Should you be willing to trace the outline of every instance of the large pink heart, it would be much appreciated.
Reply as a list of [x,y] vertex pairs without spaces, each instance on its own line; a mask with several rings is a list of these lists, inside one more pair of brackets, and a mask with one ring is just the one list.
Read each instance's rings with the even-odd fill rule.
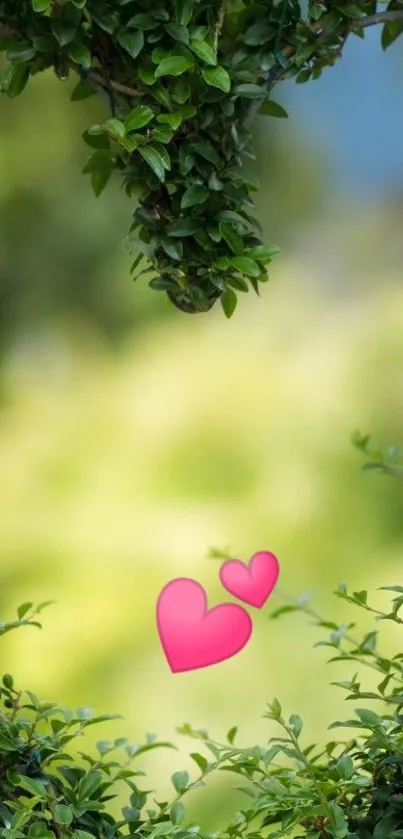
[[238,559],[226,561],[220,569],[220,580],[227,591],[239,599],[255,607],[260,608],[264,605],[275,586],[279,573],[279,564],[277,558],[271,553],[264,550],[253,555],[247,566]]
[[230,658],[240,651],[247,644],[252,632],[252,622],[250,616],[242,607],[235,604],[221,604],[207,611],[207,598],[204,588],[194,580],[186,578],[177,578],[169,582],[160,593],[157,603],[157,625],[162,645],[170,668],[174,673],[203,668]]

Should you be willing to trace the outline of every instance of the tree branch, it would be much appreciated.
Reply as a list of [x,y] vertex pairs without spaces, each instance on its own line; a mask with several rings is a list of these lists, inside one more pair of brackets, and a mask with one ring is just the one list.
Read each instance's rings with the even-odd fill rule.
[[216,24],[214,29],[214,33],[213,46],[216,57],[217,55],[219,38],[223,27],[227,6],[227,0],[222,0],[219,10]]
[[[111,80],[107,80],[100,74],[96,71],[91,69],[88,74],[88,78],[92,79],[95,83],[108,90],[108,88],[131,98],[135,98],[140,95],[141,92],[121,83]],[[22,32],[14,29],[2,21],[0,21],[0,37],[11,37],[19,39],[23,39],[24,36]],[[67,65],[80,76],[80,68],[78,64],[70,60]]]
[[393,10],[378,13],[355,20],[352,23],[352,28],[365,28],[374,25],[398,22],[399,21],[403,21],[403,10]]
[[[282,68],[279,66],[274,68],[268,73],[265,84],[262,87],[262,98],[254,101],[249,107],[242,123],[248,128],[257,114],[259,109],[267,97],[274,85],[281,81],[282,73]],[[393,10],[378,13],[358,19],[350,21],[350,32],[356,29],[362,29],[370,26],[403,21],[403,10]],[[325,20],[309,26],[311,31],[318,36],[322,33]],[[287,43],[282,50],[283,57],[291,57],[295,51],[296,48]],[[347,32],[344,42],[347,39],[349,32]],[[305,22],[308,26],[310,24]]]

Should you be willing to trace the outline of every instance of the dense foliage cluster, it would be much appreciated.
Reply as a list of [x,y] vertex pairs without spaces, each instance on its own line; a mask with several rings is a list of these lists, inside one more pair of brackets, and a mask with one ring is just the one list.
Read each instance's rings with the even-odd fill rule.
[[75,101],[99,91],[106,99],[112,114],[103,125],[90,126],[83,136],[92,151],[83,171],[90,175],[94,192],[99,195],[116,169],[121,175],[127,195],[139,199],[131,229],[135,235],[138,254],[132,269],[138,274],[152,272],[151,287],[165,291],[175,305],[187,312],[207,311],[220,297],[225,313],[231,316],[237,301],[237,292],[246,292],[252,287],[259,294],[259,283],[267,281],[267,267],[279,248],[262,245],[260,225],[253,216],[252,194],[258,185],[245,166],[245,158],[252,156],[249,130],[256,112],[286,117],[284,110],[270,98],[273,85],[282,78],[295,78],[298,83],[319,77],[324,67],[335,63],[350,32],[362,36],[365,25],[384,22],[383,43],[385,47],[401,33],[403,5],[399,0],[391,0],[386,12],[378,13],[376,0],[356,2],[308,0],[305,18],[299,0],[79,0],[0,0],[0,46],[8,59],[0,80],[1,90],[13,98],[22,92],[31,76],[52,67],[60,79],[66,79],[72,70],[80,78],[72,97]]
[[[0,723],[0,838],[5,839],[152,839],[163,836],[175,836],[179,839],[248,839],[291,837],[326,839],[400,839],[403,835],[403,653],[389,657],[377,650],[377,631],[373,630],[357,641],[349,635],[353,624],[346,626],[322,619],[304,602],[279,607],[270,617],[277,620],[284,612],[301,611],[308,613],[317,625],[330,631],[329,640],[318,643],[332,648],[334,661],[357,662],[372,669],[379,682],[373,691],[362,690],[358,676],[335,683],[347,692],[347,699],[360,704],[351,720],[331,723],[330,729],[352,728],[352,737],[344,742],[336,738],[321,746],[302,742],[303,719],[293,713],[287,720],[277,699],[272,701],[265,716],[280,725],[282,736],[272,736],[266,744],[245,748],[235,746],[237,728],[231,728],[223,744],[211,739],[207,733],[185,724],[177,731],[195,739],[200,745],[190,754],[200,772],[194,781],[185,770],[172,775],[173,795],[171,802],[150,801],[151,793],[138,787],[138,777],[145,773],[134,769],[133,762],[148,750],[174,746],[149,735],[144,746],[132,745],[123,738],[97,742],[97,756],[73,747],[89,726],[113,719],[113,715],[95,716],[89,707],[70,711],[53,702],[41,702],[32,692],[19,689],[9,672],[2,677]],[[182,800],[187,792],[203,785],[205,777],[213,771],[228,771],[239,776],[247,802],[223,831],[211,834],[189,820]],[[369,606],[367,591],[348,593],[345,584],[339,585],[336,595],[376,615],[376,619],[403,624],[399,614],[403,604],[403,586],[388,587],[394,594],[390,610],[384,613]],[[29,602],[19,608],[17,621],[0,623],[0,635],[20,625],[37,625],[37,614],[45,604],[35,609]],[[128,799],[119,816],[112,816],[107,805],[125,787]],[[378,702],[378,712],[366,708],[367,700]]]

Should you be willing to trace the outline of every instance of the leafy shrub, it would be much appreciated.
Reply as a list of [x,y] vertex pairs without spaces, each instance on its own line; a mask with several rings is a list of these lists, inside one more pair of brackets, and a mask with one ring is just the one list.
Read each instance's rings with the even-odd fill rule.
[[71,97],[77,101],[99,91],[110,106],[111,116],[104,124],[89,126],[83,138],[92,151],[83,171],[89,174],[96,196],[101,193],[115,170],[121,174],[126,194],[140,199],[130,230],[137,234],[137,247],[142,250],[133,263],[133,271],[154,275],[149,285],[166,293],[176,306],[190,313],[206,311],[220,298],[226,316],[233,314],[237,301],[237,292],[259,291],[260,283],[268,280],[266,267],[279,249],[262,244],[260,224],[251,216],[256,181],[244,166],[245,158],[252,157],[251,126],[257,112],[274,117],[288,116],[282,107],[271,99],[272,87],[282,79],[294,78],[298,84],[319,77],[325,67],[335,64],[350,33],[363,37],[365,27],[383,23],[382,43],[385,48],[401,34],[403,10],[400,0],[393,0],[379,13],[376,0],[332,3],[309,0],[305,18],[299,0],[268,1],[200,0],[40,0],[0,0],[0,48],[6,52],[7,63],[0,79],[0,89],[13,98],[21,94],[31,77],[51,67],[62,81],[73,71],[80,80]]
[[[347,692],[347,700],[359,703],[354,718],[330,724],[330,729],[352,728],[351,740],[332,739],[324,745],[302,743],[303,720],[296,714],[285,716],[278,700],[273,699],[264,716],[281,727],[281,736],[272,736],[265,746],[235,747],[237,728],[231,728],[224,743],[215,742],[205,731],[194,730],[188,723],[177,730],[195,739],[207,755],[195,750],[190,754],[201,773],[194,782],[186,771],[176,771],[172,777],[174,795],[170,802],[156,802],[148,809],[149,792],[138,787],[136,777],[143,774],[132,767],[137,757],[149,750],[173,746],[148,736],[145,745],[133,746],[124,739],[98,741],[96,757],[81,751],[76,744],[89,726],[113,719],[111,715],[95,716],[87,707],[71,712],[54,703],[40,701],[33,693],[16,687],[10,673],[2,677],[0,724],[0,836],[4,839],[94,839],[176,836],[180,839],[216,839],[220,834],[212,834],[189,822],[182,799],[188,791],[203,785],[206,776],[216,770],[234,772],[243,783],[248,802],[221,833],[222,839],[258,839],[262,836],[319,839],[401,839],[403,832],[403,652],[389,657],[377,649],[377,630],[370,631],[358,642],[350,634],[353,623],[346,626],[322,619],[305,603],[288,603],[272,613],[271,620],[297,610],[308,614],[320,628],[330,630],[329,639],[318,643],[333,649],[333,661],[356,662],[372,670],[378,683],[372,691],[362,690],[358,676],[334,683]],[[384,613],[369,606],[367,591],[349,593],[342,583],[336,593],[338,597],[375,615],[375,620],[403,624],[400,612],[403,605],[403,586],[385,587],[394,594],[390,610]],[[0,635],[22,625],[38,625],[37,616],[46,603],[35,608],[28,602],[19,608],[17,621],[0,623]],[[128,801],[119,819],[108,813],[108,802],[115,798],[117,783],[128,788]],[[377,712],[367,707],[367,700],[380,703]],[[117,760],[116,752],[125,756]]]

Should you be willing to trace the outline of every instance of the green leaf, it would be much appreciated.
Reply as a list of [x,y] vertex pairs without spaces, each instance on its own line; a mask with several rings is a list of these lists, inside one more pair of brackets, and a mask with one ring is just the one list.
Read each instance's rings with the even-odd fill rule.
[[59,20],[54,19],[51,26],[52,32],[55,37],[61,46],[65,46],[73,41],[77,31],[77,24],[70,20],[63,17]]
[[52,0],[32,0],[32,6],[34,11],[37,12],[41,12],[48,11],[52,6]]
[[193,11],[194,0],[176,0],[175,4],[176,12],[176,16],[177,20],[180,25],[187,26],[190,21],[192,17]]
[[403,20],[399,20],[401,21],[396,21],[387,23],[383,26],[382,30],[381,39],[381,45],[383,50],[386,50],[403,32]]
[[233,314],[236,308],[237,304],[237,297],[234,291],[227,289],[221,294],[220,299],[223,310],[227,318],[230,318]]
[[2,679],[3,684],[8,690],[12,690],[13,688],[14,681],[12,675],[7,673],[6,675],[5,673]]
[[282,106],[275,102],[271,100],[266,100],[261,107],[258,112],[261,115],[269,115],[275,117],[284,118],[288,118],[288,114]]
[[70,825],[73,819],[74,815],[72,810],[69,806],[62,804],[55,804],[55,818],[57,823],[61,825],[66,826]]
[[126,28],[118,32],[117,36],[117,40],[121,47],[134,59],[140,54],[144,46],[144,35],[141,30],[131,31]]
[[173,827],[172,823],[168,821],[169,822],[164,822],[157,824],[155,828],[151,832],[149,835],[150,839],[154,839],[154,837],[158,837],[160,836],[167,835],[173,832]]
[[10,62],[21,63],[28,62],[36,56],[36,50],[32,45],[30,41],[22,41],[19,43],[15,44],[15,46],[11,47],[7,50],[7,58]]
[[126,132],[135,131],[145,126],[153,119],[155,115],[153,111],[150,107],[143,105],[139,105],[132,110],[125,121]]
[[193,185],[188,187],[182,197],[181,202],[181,208],[184,209],[199,204],[203,203],[209,198],[210,194],[209,190],[202,186]]
[[352,777],[355,771],[354,763],[352,759],[349,755],[344,755],[337,761],[336,768],[340,775],[343,779],[348,780]]
[[186,771],[180,771],[174,773],[171,777],[172,782],[175,789],[178,793],[182,792],[186,789],[188,785],[190,780],[189,775]]
[[79,800],[84,800],[91,797],[94,792],[100,785],[103,781],[103,774],[98,771],[90,771],[87,776],[82,777],[78,786],[77,793]]
[[30,70],[28,66],[24,64],[21,64],[12,66],[11,74],[7,89],[7,95],[11,98],[16,98],[23,92],[28,82],[30,75]]
[[161,291],[166,291],[172,288],[172,283],[168,280],[163,279],[159,278],[153,278],[148,284],[150,288],[154,290]]
[[106,131],[114,137],[114,138],[121,139],[125,136],[125,126],[123,122],[115,118],[111,118],[105,123],[105,127]]
[[77,42],[73,42],[69,47],[68,52],[69,58],[77,64],[85,69],[89,69],[91,66],[91,54],[89,49],[84,44]]
[[166,233],[170,236],[179,238],[193,235],[203,226],[203,222],[200,220],[189,218],[184,218],[170,224],[166,229]]
[[158,66],[155,71],[155,77],[171,76],[178,76],[185,72],[195,65],[191,58],[184,56],[172,56],[163,60]]
[[21,621],[25,616],[33,607],[33,603],[31,602],[25,602],[19,606],[17,610],[18,617]]
[[91,89],[89,86],[84,83],[80,82],[74,87],[69,101],[81,101],[96,95],[96,91]]
[[47,791],[45,785],[41,782],[32,778],[25,776],[19,776],[18,781],[18,786],[35,796],[39,796],[43,798],[47,797]]
[[261,20],[249,27],[246,31],[244,37],[244,42],[249,46],[257,46],[265,44],[272,38],[275,33],[275,29],[268,23],[264,20]]
[[87,174],[98,170],[111,172],[114,168],[115,164],[115,156],[110,150],[104,149],[99,149],[92,153],[88,159],[86,164],[83,170],[83,174]]
[[208,765],[208,761],[207,760],[204,756],[199,753],[191,753],[190,756],[195,762],[202,771],[203,772],[204,772]]
[[257,263],[249,257],[243,256],[235,256],[230,260],[230,264],[239,271],[247,276],[256,277],[260,276],[261,270]]
[[353,596],[354,600],[358,602],[360,604],[365,606],[367,604],[368,592],[364,590],[357,592],[353,592]]
[[195,152],[200,156],[212,163],[214,166],[219,167],[220,165],[220,158],[217,152],[210,142],[204,141],[199,141],[191,144],[190,151]]
[[355,713],[363,724],[364,724],[370,728],[382,726],[383,722],[382,718],[377,714],[371,710],[367,709],[356,709]]
[[161,22],[152,14],[146,13],[138,13],[129,19],[128,23],[126,25],[130,30],[130,28],[147,31],[150,31],[159,27]]
[[163,160],[158,150],[148,144],[147,146],[141,146],[138,150],[140,154],[154,172],[159,179],[162,183],[165,179],[165,168]]
[[351,18],[355,19],[363,17],[366,13],[363,10],[358,4],[354,3],[346,3],[348,4],[337,6],[341,13]]
[[205,41],[202,41],[192,38],[189,43],[190,48],[197,56],[199,58],[209,64],[215,66],[217,65],[217,58],[212,47]]
[[296,738],[298,738],[302,730],[303,726],[303,722],[300,716],[296,714],[292,714],[289,719],[290,728],[291,727]]
[[171,820],[173,825],[179,825],[183,822],[185,815],[185,808],[183,804],[179,801],[174,802],[171,808],[170,815]]
[[220,230],[223,237],[235,255],[241,255],[243,251],[243,241],[240,235],[236,232],[234,228],[228,224],[222,223],[220,225]]
[[166,254],[175,260],[180,261],[183,259],[183,247],[182,242],[173,240],[167,236],[160,239],[161,245]]
[[249,83],[247,83],[238,85],[234,90],[234,94],[242,96],[248,98],[263,98],[265,95],[265,91],[264,87]]
[[237,727],[232,727],[228,732],[226,736],[226,738],[231,745],[233,744],[235,737],[237,733],[238,729]]
[[219,89],[227,93],[231,90],[231,80],[227,71],[221,66],[202,70],[202,75],[205,81],[208,85]]
[[166,31],[174,40],[186,45],[189,44],[189,33],[187,28],[178,23],[170,22],[172,23],[165,24],[164,28]]
[[150,86],[154,85],[156,81],[155,70],[153,67],[146,64],[141,64],[137,69],[137,73],[140,79],[145,85]]
[[190,94],[190,83],[188,77],[181,77],[176,83],[174,87],[173,94],[173,99],[181,105],[185,103],[188,99]]
[[254,247],[249,247],[245,249],[245,254],[246,254],[262,264],[266,264],[272,260],[281,250],[275,245],[259,245]]

